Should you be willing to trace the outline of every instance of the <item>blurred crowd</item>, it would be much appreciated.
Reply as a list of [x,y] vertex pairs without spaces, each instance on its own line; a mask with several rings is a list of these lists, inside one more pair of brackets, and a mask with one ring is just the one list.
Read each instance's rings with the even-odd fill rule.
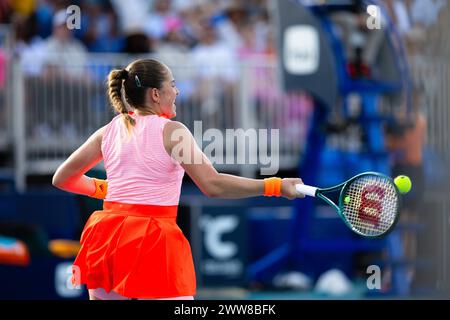
[[[59,63],[66,61],[73,65],[84,65],[88,52],[145,54],[190,53],[192,65],[210,75],[215,72],[214,67],[217,62],[229,66],[222,76],[225,82],[232,82],[239,77],[237,73],[232,71],[237,60],[241,60],[256,54],[274,55],[275,49],[273,20],[270,0],[135,0],[131,1],[111,0],[0,0],[0,24],[11,24],[15,30],[16,44],[16,54],[23,58],[25,72],[29,75],[38,75],[49,71],[47,67],[55,60]],[[437,22],[441,10],[446,4],[445,0],[382,0],[409,52],[413,55],[420,51],[426,50],[430,31]],[[363,5],[354,12],[341,12],[340,16],[336,14],[336,21],[340,23],[345,43],[363,47],[359,54],[367,65],[373,64],[377,51],[377,45],[383,41],[379,33],[367,32],[366,21],[368,16]],[[67,9],[76,4],[79,9],[79,28],[69,30],[66,23],[72,11]],[[360,0],[333,0],[329,3],[354,3],[355,7],[364,2]],[[70,68],[65,71],[75,76],[81,68]],[[353,71],[364,75],[365,69]],[[314,3],[310,0],[298,0],[299,2]],[[209,64],[209,68],[204,67],[205,62]]]
[[[180,0],[135,0],[131,1],[109,0],[0,0],[0,23],[11,23],[16,31],[17,48],[18,54],[33,61],[27,72],[38,73],[40,60],[45,60],[46,53],[66,52],[71,54],[63,56],[73,64],[82,60],[87,52],[119,52],[143,54],[147,53],[184,52],[195,52],[195,60],[204,61],[205,54],[219,57],[223,61],[232,63],[237,55],[247,55],[251,53],[271,53],[273,50],[270,31],[267,0],[232,1]],[[81,28],[76,28],[72,31],[67,28],[66,21],[69,14],[65,11],[72,5],[77,5],[80,9],[80,18]]]

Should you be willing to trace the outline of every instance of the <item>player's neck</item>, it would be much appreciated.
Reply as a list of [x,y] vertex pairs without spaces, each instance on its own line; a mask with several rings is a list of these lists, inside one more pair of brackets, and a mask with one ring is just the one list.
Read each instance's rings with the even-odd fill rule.
[[162,116],[154,110],[146,108],[147,109],[136,109],[135,108],[134,113],[139,116],[144,116],[153,115]]

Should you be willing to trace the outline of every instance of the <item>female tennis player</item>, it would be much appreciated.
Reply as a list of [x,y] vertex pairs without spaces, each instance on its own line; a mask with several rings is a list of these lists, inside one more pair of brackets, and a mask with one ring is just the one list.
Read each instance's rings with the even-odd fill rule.
[[[135,60],[123,70],[112,70],[109,75],[109,98],[114,108],[119,114],[108,124],[97,131],[59,167],[53,177],[53,185],[65,191],[104,199],[103,210],[94,212],[87,221],[80,239],[81,247],[73,266],[73,281],[75,285],[86,284],[91,299],[192,299],[196,293],[196,281],[190,245],[176,223],[176,219],[183,175],[187,173],[206,196],[232,199],[259,196],[283,196],[289,199],[304,196],[297,193],[295,185],[303,182],[297,178],[284,178],[250,179],[232,175],[218,173],[197,145],[191,133],[182,123],[169,120],[176,115],[175,99],[179,93],[170,69],[165,65],[155,60]],[[88,177],[84,174],[103,159],[108,181]],[[126,102],[133,110],[128,109],[122,98],[122,88]],[[186,159],[201,159],[201,161],[186,161]]]

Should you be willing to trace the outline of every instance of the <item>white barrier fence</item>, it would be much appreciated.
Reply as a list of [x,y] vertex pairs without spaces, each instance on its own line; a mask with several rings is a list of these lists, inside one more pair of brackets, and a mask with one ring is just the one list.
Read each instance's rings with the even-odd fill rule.
[[413,59],[412,72],[416,83],[419,83],[423,86],[421,95],[423,100],[421,102],[423,106],[423,110],[427,116],[428,124],[428,133],[427,142],[431,147],[435,151],[442,157],[450,157],[450,63],[450,59],[447,57],[431,58],[418,56]]

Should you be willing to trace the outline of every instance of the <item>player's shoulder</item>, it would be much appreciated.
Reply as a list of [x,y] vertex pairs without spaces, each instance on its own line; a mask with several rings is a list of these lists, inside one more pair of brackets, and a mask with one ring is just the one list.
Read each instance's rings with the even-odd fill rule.
[[96,140],[100,143],[102,142],[103,138],[104,134],[105,136],[105,130],[106,132],[107,125],[105,125],[101,127],[94,132],[93,137]]
[[187,127],[182,123],[177,121],[168,121],[165,125],[163,132],[163,138],[165,142],[165,143],[168,147],[168,149],[170,149],[177,143],[181,141],[179,140],[185,141],[189,141],[194,138],[193,137],[191,133]]
[[167,121],[164,127],[164,131],[168,133],[172,133],[178,130],[179,131],[185,131],[189,132],[189,129],[182,123],[178,121],[174,121],[171,120]]

